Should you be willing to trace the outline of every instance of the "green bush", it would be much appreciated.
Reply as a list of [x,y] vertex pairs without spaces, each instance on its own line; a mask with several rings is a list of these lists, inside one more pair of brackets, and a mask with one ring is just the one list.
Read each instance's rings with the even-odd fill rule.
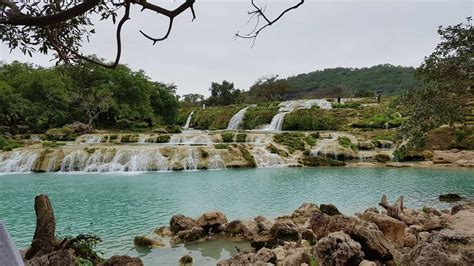
[[230,106],[219,106],[209,107],[205,109],[199,109],[194,112],[193,117],[191,121],[191,127],[198,129],[226,129],[230,120],[234,114],[244,107],[241,105],[232,105]]
[[181,133],[182,131],[181,132],[181,127],[177,125],[171,125],[166,127],[166,132],[169,133]]
[[357,102],[349,102],[345,103],[332,103],[332,108],[346,108],[359,109],[361,106],[361,104]]
[[248,163],[248,167],[255,167],[256,165],[255,159],[254,157],[248,150],[244,145],[240,145],[239,148],[241,152],[243,157],[245,158]]
[[215,144],[214,147],[217,149],[227,149],[229,148],[228,144],[224,144],[220,143],[219,144]]
[[45,141],[43,142],[42,143],[42,147],[45,148],[53,148],[61,146],[60,144],[59,144],[55,141]]
[[9,151],[13,150],[13,149],[21,146],[21,145],[10,138],[2,136],[0,136],[0,149],[4,151]]
[[305,140],[308,145],[312,146],[316,145],[317,139],[312,136],[313,135],[309,135],[305,137]]
[[201,150],[201,158],[208,158],[209,157],[209,153],[207,151],[203,150]]
[[244,116],[242,125],[244,129],[254,129],[262,125],[271,123],[272,119],[278,112],[278,107],[277,103],[271,103],[273,104],[259,105],[248,109]]
[[240,133],[236,135],[236,141],[239,142],[246,142],[246,140],[247,134],[245,133]]
[[280,133],[282,134],[277,134],[273,136],[273,140],[277,143],[278,143],[287,147],[289,153],[293,153],[294,151],[299,150],[303,151],[305,149],[305,145],[304,138],[305,140],[304,134],[300,133]]
[[358,149],[358,147],[354,144],[352,142],[348,137],[338,137],[338,142],[341,146],[352,149],[353,151],[357,151]]
[[169,135],[163,135],[161,134],[157,136],[156,143],[168,143],[170,140],[171,136]]
[[352,124],[352,127],[361,128],[376,128],[380,129],[387,128],[395,128],[400,126],[406,121],[406,117],[400,117],[387,114],[381,114],[379,113],[363,119]]
[[336,115],[332,110],[322,110],[317,107],[314,107],[310,109],[302,109],[294,111],[286,115],[283,125],[283,130],[339,130],[346,122],[344,117]]
[[68,245],[70,245],[70,248],[74,250],[75,256],[88,261],[92,262],[93,265],[96,265],[103,261],[103,260],[94,249],[98,243],[103,242],[99,236],[88,234],[81,234],[75,237],[69,237],[71,236],[66,237]]
[[55,128],[49,129],[47,130],[45,135],[47,140],[52,141],[73,141],[76,139],[77,135],[72,128],[67,127],[64,127],[60,128]]
[[234,134],[230,132],[225,132],[221,134],[221,135],[223,142],[233,142],[234,140]]

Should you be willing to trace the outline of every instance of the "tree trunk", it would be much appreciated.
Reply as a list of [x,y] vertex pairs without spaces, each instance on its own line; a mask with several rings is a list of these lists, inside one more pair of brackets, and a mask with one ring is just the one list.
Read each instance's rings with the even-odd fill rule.
[[54,251],[56,243],[55,234],[55,219],[53,210],[49,200],[48,196],[42,194],[35,197],[35,210],[37,219],[36,222],[36,228],[34,236],[31,247],[26,253],[25,258],[27,260],[50,253],[50,252]]
[[406,216],[403,212],[403,196],[400,196],[395,203],[395,204],[391,205],[388,203],[386,195],[383,195],[380,203],[378,204],[387,210],[387,215],[391,217],[401,221],[407,224],[408,225],[414,224],[414,220],[410,217]]

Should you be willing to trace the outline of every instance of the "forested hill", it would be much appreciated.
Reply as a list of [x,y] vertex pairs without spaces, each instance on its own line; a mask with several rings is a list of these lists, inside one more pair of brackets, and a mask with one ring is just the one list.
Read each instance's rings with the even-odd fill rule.
[[356,96],[370,96],[365,94],[371,94],[375,91],[381,90],[384,95],[398,95],[405,90],[409,90],[422,84],[415,76],[415,68],[410,67],[395,66],[388,64],[374,66],[369,68],[335,68],[320,70],[287,78],[289,85],[289,92],[286,98],[308,98],[306,96],[336,96],[340,94]]

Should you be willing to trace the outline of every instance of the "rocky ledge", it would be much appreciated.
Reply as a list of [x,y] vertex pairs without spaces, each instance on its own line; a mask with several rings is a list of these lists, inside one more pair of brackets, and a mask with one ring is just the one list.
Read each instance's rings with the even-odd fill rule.
[[[268,264],[287,265],[461,265],[474,265],[474,202],[469,201],[456,205],[450,210],[440,211],[426,207],[421,210],[405,209],[402,196],[392,205],[388,203],[387,199],[384,195],[379,205],[383,208],[381,212],[373,207],[353,216],[342,215],[334,205],[324,204],[304,203],[291,214],[271,220],[258,216],[251,220],[240,220],[228,221],[224,213],[217,211],[207,212],[195,219],[178,214],[171,217],[170,226],[158,228],[153,237],[144,237],[150,241],[135,241],[136,244],[143,242],[151,246],[170,240],[171,245],[186,242],[205,241],[221,238],[248,240],[251,244],[252,250],[242,251],[229,259],[218,262],[218,265],[264,265]],[[192,257],[186,259],[192,262]]]

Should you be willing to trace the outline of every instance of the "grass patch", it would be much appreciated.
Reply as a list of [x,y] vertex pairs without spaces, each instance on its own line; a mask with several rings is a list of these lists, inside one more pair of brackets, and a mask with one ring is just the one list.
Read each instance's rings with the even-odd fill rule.
[[239,149],[241,152],[243,157],[248,163],[248,167],[256,167],[256,164],[254,156],[252,155],[244,145],[240,145],[239,148]]
[[236,141],[239,142],[243,143],[247,141],[246,140],[247,134],[245,133],[240,133],[236,135]]
[[209,107],[205,109],[199,109],[194,112],[193,117],[191,121],[191,127],[198,129],[226,129],[230,120],[234,114],[244,107],[241,105],[232,105],[230,106],[221,106]]
[[261,125],[269,124],[274,116],[278,113],[278,103],[269,103],[271,104],[257,105],[259,106],[249,108],[243,117],[243,121],[242,125],[244,129],[254,129]]
[[234,136],[236,135],[230,132],[225,132],[221,134],[221,135],[223,142],[233,142],[234,140]]
[[10,138],[2,136],[0,136],[0,150],[6,151],[10,151],[16,148],[21,146],[19,143]]
[[[312,136],[313,135],[309,135],[305,137],[305,140],[307,144],[311,146],[315,146],[317,142],[317,139]],[[318,135],[319,137],[319,134]]]
[[273,136],[273,140],[277,143],[278,143],[287,147],[289,153],[293,153],[294,151],[299,150],[303,151],[305,149],[305,145],[304,138],[305,140],[304,134],[300,133],[280,133],[282,134],[277,134]]
[[321,110],[316,106],[310,109],[302,109],[294,111],[286,115],[283,125],[283,130],[325,130],[337,130],[341,129],[341,126],[347,123],[345,116],[337,114],[331,110]]
[[229,147],[229,145],[227,144],[218,143],[220,144],[216,144],[213,146],[217,149],[228,149]]
[[345,103],[332,103],[332,108],[344,108],[359,109],[361,107],[361,103],[357,102],[349,102]]
[[338,142],[341,146],[352,149],[353,151],[357,151],[358,149],[358,147],[354,144],[352,142],[348,137],[338,137]]

